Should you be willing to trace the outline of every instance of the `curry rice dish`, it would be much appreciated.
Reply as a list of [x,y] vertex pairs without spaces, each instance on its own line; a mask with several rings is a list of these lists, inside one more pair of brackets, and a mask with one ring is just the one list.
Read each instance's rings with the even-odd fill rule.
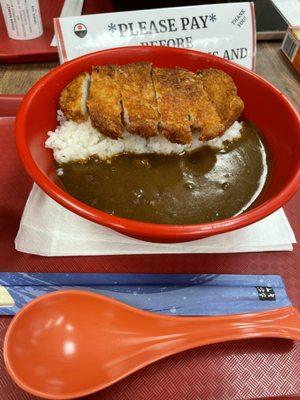
[[52,149],[57,165],[57,172],[66,191],[83,202],[115,215],[155,223],[188,224],[212,221],[229,217],[243,212],[254,204],[266,183],[268,166],[265,147],[255,127],[247,122],[237,122],[244,106],[231,77],[222,71],[214,69],[201,70],[195,73],[182,68],[154,68],[148,61],[120,66],[110,65],[93,67],[91,74],[81,73],[62,91],[59,102],[58,120],[60,124],[54,132],[50,132],[45,146]]

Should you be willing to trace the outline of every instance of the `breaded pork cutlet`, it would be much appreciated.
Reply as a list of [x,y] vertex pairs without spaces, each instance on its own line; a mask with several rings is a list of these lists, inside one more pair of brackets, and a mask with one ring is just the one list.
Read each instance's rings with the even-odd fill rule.
[[66,118],[78,122],[82,122],[88,120],[88,115],[86,106],[86,102],[90,80],[90,75],[85,72],[80,74],[72,81],[67,85],[61,93],[59,101],[59,106]]
[[97,66],[92,68],[91,81],[87,104],[88,109],[93,126],[105,135],[115,139],[122,136],[124,129],[121,118],[122,111],[121,102],[121,95],[117,77],[116,66],[112,65],[108,66]]
[[152,68],[149,62],[140,62],[121,66],[110,65],[93,67],[91,76],[87,73],[81,73],[65,87],[60,96],[59,105],[66,118],[78,122],[86,121],[89,117],[93,126],[103,134],[114,139],[121,138],[125,129],[132,133],[148,138],[161,134],[173,143],[186,144],[192,142],[192,133],[199,132],[199,139],[206,141],[222,135],[240,115],[244,106],[243,102],[237,94],[237,89],[231,77],[222,71],[214,69],[201,70],[196,73],[180,68],[173,69],[163,68]]
[[179,84],[183,91],[185,91],[188,104],[186,111],[188,113],[193,131],[199,131],[199,140],[209,140],[221,135],[225,131],[225,127],[221,120],[219,115],[214,105],[209,98],[204,88],[200,78],[192,72],[182,68],[176,68],[176,73]]
[[178,82],[175,69],[161,68],[152,68],[152,77],[156,94],[158,109],[160,116],[160,129],[162,134],[170,141],[174,143],[186,144],[191,142],[192,138],[192,132],[190,126],[190,122],[187,111],[189,105],[189,101],[187,101],[187,96],[186,91],[182,89]]
[[151,64],[147,62],[141,62],[139,63],[129,64],[118,67],[117,72],[122,100],[123,112],[123,119],[127,130],[133,134],[137,134],[146,138],[158,135],[158,130],[159,114],[158,114],[156,98],[151,76]]
[[205,89],[209,97],[214,104],[217,110],[226,129],[230,127],[233,122],[237,120],[244,108],[244,104],[240,97],[237,94],[237,89],[232,78],[227,74],[221,70],[211,69],[197,71],[203,83]]

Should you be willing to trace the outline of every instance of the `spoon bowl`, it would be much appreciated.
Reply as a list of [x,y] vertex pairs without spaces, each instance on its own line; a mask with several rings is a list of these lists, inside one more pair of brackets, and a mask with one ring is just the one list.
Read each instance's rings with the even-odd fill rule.
[[165,316],[139,310],[112,299],[90,292],[69,290],[56,292],[42,296],[27,304],[15,317],[9,327],[4,341],[4,358],[7,369],[12,378],[20,387],[34,395],[49,399],[72,399],[95,392],[108,386],[141,368],[157,360],[181,351],[207,344],[251,337],[277,337],[300,340],[300,318],[295,308],[289,307],[258,313],[211,317],[187,317]]

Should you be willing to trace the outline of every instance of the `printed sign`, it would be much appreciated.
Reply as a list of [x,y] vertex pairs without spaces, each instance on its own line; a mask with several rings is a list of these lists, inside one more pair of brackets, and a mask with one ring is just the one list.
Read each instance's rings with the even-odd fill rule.
[[58,46],[61,63],[88,53],[109,48],[135,45],[152,46],[168,46],[186,48],[206,52],[235,62],[250,69],[254,69],[256,47],[255,18],[253,8],[253,3],[243,2],[230,4],[206,5],[122,12],[58,18],[54,19],[55,32],[58,39]]

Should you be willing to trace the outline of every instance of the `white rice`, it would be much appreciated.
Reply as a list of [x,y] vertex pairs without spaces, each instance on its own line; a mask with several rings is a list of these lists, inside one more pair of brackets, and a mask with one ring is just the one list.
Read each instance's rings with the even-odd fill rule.
[[60,124],[55,131],[48,132],[49,138],[45,141],[45,146],[53,150],[55,160],[59,163],[66,163],[72,161],[78,161],[85,160],[93,156],[99,157],[99,159],[106,160],[123,153],[127,153],[146,154],[153,153],[169,155],[170,154],[179,154],[185,152],[190,152],[200,148],[205,145],[211,146],[212,148],[221,149],[228,143],[241,137],[241,132],[242,124],[238,122],[234,122],[232,126],[222,136],[209,141],[203,142],[198,140],[198,135],[195,134],[191,143],[187,145],[181,145],[170,142],[162,136],[158,136],[147,139],[124,132],[122,139],[114,140],[103,135],[92,126],[90,121],[80,123],[66,120],[60,110],[58,113],[58,120]]

